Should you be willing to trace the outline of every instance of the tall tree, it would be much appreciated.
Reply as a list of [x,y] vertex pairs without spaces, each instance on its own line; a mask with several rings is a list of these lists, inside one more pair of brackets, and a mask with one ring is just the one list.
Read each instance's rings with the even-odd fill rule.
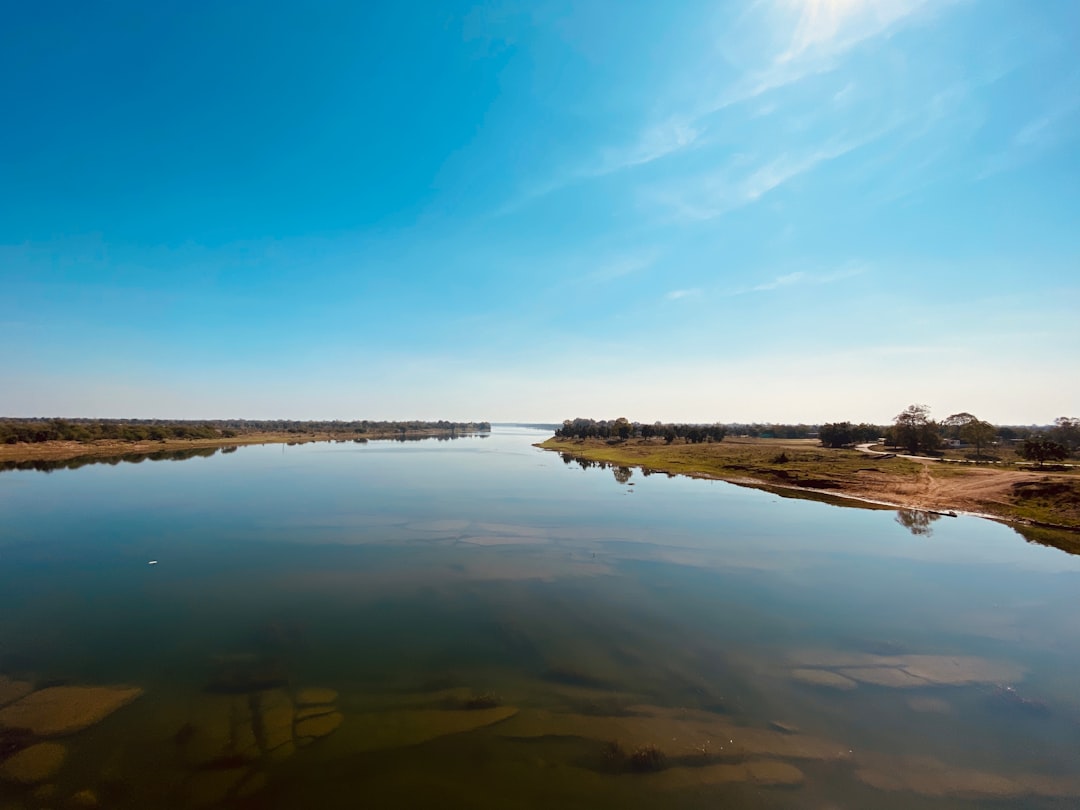
[[957,428],[957,437],[976,446],[976,459],[982,456],[981,446],[993,440],[997,433],[996,427],[982,420],[967,412],[960,413],[951,415],[942,421],[943,425]]
[[938,425],[930,419],[930,410],[928,406],[919,404],[912,404],[894,418],[894,425],[895,441],[897,445],[904,447],[913,453],[935,449],[939,444]]
[[981,447],[986,443],[993,441],[997,434],[997,430],[995,426],[987,422],[976,419],[969,422],[961,428],[961,438],[966,441],[975,445],[976,449],[976,459],[980,458],[982,454]]

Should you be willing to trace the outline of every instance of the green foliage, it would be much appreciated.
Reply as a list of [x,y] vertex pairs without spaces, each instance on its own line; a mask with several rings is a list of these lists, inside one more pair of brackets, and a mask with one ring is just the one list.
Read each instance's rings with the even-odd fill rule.
[[992,441],[998,434],[997,428],[967,412],[960,413],[951,415],[942,421],[942,427],[951,431],[953,437],[974,445],[976,449],[976,459],[982,455],[982,446]]
[[1044,437],[1033,437],[1025,440],[1021,451],[1023,458],[1036,462],[1040,466],[1049,461],[1057,461],[1064,460],[1068,455],[1067,449],[1060,443]]
[[930,410],[927,405],[912,404],[894,418],[893,439],[895,445],[906,448],[912,453],[925,452],[935,450],[941,442],[937,424],[929,418]]
[[557,438],[574,438],[578,439],[595,438],[625,440],[635,438],[663,437],[667,444],[671,444],[677,439],[683,439],[686,443],[695,444],[710,442],[721,442],[727,433],[727,427],[720,424],[705,425],[691,424],[661,424],[643,425],[636,422],[631,423],[624,416],[612,421],[579,418],[572,420],[565,420],[562,426],[554,431]]
[[960,434],[961,440],[975,445],[977,457],[982,455],[982,446],[994,440],[997,434],[997,429],[990,423],[977,419],[973,419],[961,428]]
[[839,423],[828,423],[821,426],[819,433],[819,439],[824,447],[839,448],[853,443],[854,439],[852,429],[852,425],[848,422],[841,422]]
[[1055,419],[1054,426],[1049,432],[1050,438],[1064,446],[1069,453],[1076,452],[1080,447],[1080,418],[1060,417]]
[[0,419],[0,443],[8,444],[65,441],[84,443],[99,441],[139,442],[177,439],[202,440],[239,437],[247,434],[271,432],[308,433],[392,433],[408,434],[446,432],[455,435],[459,433],[490,432],[490,422],[409,421],[405,422],[333,421],[305,422],[282,420],[212,420],[208,421],[88,419],[9,419]]

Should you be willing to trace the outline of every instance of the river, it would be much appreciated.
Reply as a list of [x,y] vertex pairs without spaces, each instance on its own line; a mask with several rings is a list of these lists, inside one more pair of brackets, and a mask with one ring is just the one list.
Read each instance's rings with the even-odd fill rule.
[[266,445],[207,456],[0,473],[0,705],[0,809],[66,807],[579,807],[887,808],[1074,807],[1080,802],[1080,558],[1026,541],[1006,526],[975,518],[941,518],[831,505],[716,482],[581,465],[531,446],[546,433],[498,426],[494,434],[443,441]]

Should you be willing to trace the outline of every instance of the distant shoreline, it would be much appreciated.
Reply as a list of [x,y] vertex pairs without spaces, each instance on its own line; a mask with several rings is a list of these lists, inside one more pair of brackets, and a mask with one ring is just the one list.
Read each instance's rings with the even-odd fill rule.
[[446,430],[422,430],[403,433],[399,431],[372,432],[362,435],[327,432],[317,432],[306,434],[296,434],[284,432],[253,432],[231,437],[147,440],[138,441],[104,440],[89,442],[59,441],[7,444],[0,444],[0,462],[33,462],[64,461],[82,458],[110,458],[119,456],[268,444],[304,444],[314,442],[364,443],[368,440],[412,439],[475,435],[467,432]]

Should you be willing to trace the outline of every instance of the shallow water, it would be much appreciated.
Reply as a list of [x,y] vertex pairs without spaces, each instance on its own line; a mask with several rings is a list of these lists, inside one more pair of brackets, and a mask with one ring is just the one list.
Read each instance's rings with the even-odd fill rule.
[[[1006,526],[972,518],[922,520],[890,511],[838,507],[715,482],[581,466],[529,446],[546,434],[504,427],[492,435],[445,442],[272,445],[183,460],[0,472],[0,675],[45,685],[139,685],[145,694],[93,726],[59,738],[67,753],[59,772],[34,786],[0,781],[0,808],[61,807],[87,789],[106,807],[406,807],[430,805],[472,807],[927,807],[1075,807],[1080,800],[1080,612],[1080,558],[1028,543]],[[307,686],[331,688],[340,725],[319,737],[290,706]],[[0,741],[0,759],[35,741],[10,729]],[[283,710],[285,736],[307,745],[277,744],[273,723]],[[659,763],[633,751],[651,744],[663,753]]]

